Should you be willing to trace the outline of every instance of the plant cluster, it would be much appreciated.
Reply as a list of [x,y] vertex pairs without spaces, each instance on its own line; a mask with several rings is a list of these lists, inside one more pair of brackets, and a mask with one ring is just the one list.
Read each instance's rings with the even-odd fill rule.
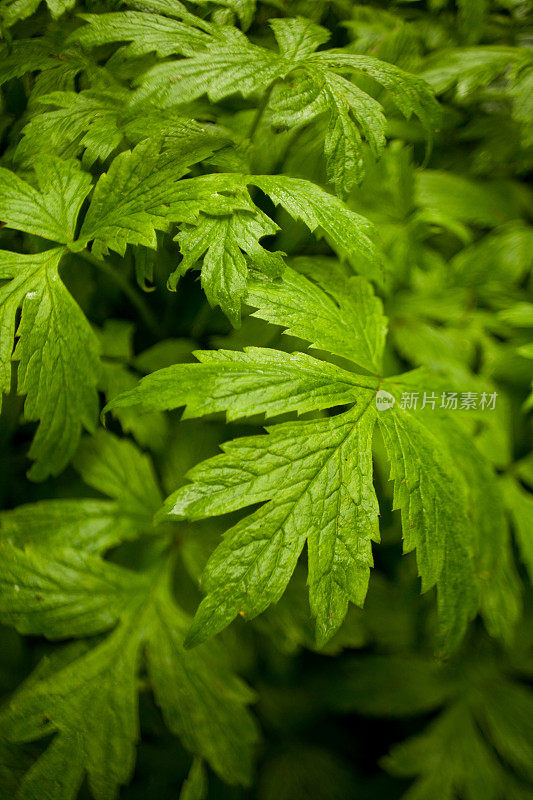
[[0,348],[1,446],[0,579],[0,796],[20,800],[171,800],[356,800],[533,800],[533,640],[530,582],[533,577],[533,335],[533,197],[525,179],[533,166],[533,10],[526,0],[132,0],[0,0]]

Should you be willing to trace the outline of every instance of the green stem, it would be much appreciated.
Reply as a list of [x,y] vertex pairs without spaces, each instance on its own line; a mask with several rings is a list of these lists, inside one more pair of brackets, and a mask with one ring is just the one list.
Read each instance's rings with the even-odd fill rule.
[[265,92],[254,117],[249,132],[248,137],[251,141],[254,138],[270,99],[274,88],[278,80],[274,80]]
[[104,260],[100,261],[87,251],[82,251],[76,254],[95,267],[107,277],[115,283],[128,298],[133,306],[137,310],[147,329],[157,338],[161,338],[162,332],[158,319],[140,294],[133,288],[128,280],[118,271],[113,268]]

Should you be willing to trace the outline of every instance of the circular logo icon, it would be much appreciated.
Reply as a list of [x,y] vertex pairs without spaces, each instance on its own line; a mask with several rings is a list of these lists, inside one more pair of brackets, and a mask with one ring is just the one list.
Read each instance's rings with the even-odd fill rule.
[[395,405],[395,399],[393,395],[388,392],[384,390],[379,390],[376,394],[376,406],[378,411],[385,411],[391,408]]

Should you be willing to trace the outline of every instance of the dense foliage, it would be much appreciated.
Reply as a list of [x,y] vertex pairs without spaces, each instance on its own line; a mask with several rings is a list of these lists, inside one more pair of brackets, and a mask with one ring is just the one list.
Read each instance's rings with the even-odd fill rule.
[[533,391],[533,196],[525,181],[533,165],[533,8],[528,0],[186,0],[0,0],[0,344],[1,440],[0,585],[0,797],[21,800],[151,800],[303,800],[533,800],[533,628],[529,584],[533,576]]

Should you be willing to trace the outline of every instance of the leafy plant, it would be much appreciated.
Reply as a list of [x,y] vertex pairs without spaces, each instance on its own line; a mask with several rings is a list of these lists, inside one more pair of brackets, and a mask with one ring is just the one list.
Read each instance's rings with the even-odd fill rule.
[[1,164],[0,169],[0,365],[2,466],[0,528],[0,688],[0,785],[6,797],[55,800],[131,798],[381,798],[525,800],[533,795],[530,578],[533,573],[532,362],[532,197],[525,178],[532,165],[530,10],[522,0],[405,3],[286,0],[137,0],[115,3],[10,0],[0,3]]

